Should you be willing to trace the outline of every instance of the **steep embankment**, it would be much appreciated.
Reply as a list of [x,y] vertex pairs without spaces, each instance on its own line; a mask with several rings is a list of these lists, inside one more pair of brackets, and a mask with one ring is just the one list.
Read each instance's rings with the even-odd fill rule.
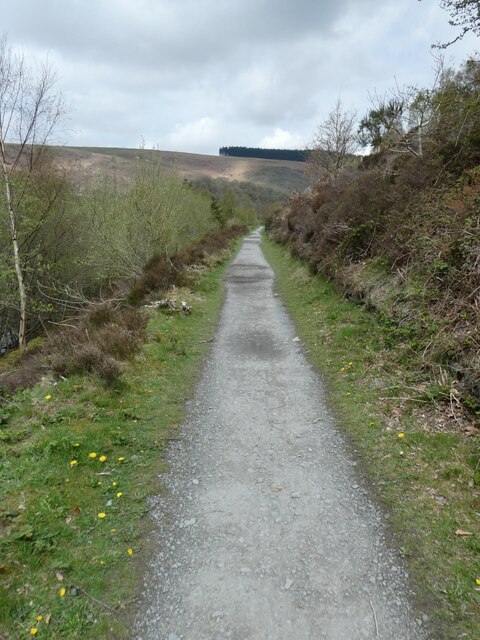
[[[346,295],[371,307],[394,323],[403,334],[406,347],[430,374],[438,395],[456,406],[460,399],[478,420],[480,408],[480,117],[480,61],[466,60],[460,71],[445,73],[435,90],[420,91],[410,106],[403,104],[395,117],[408,112],[412,118],[399,126],[387,108],[379,111],[372,110],[362,124],[370,133],[370,141],[377,146],[378,152],[364,159],[358,168],[338,176],[336,180],[315,185],[311,192],[292,199],[288,207],[271,222],[272,237],[290,245],[294,253],[309,263],[312,271],[329,276]],[[420,103],[428,118],[413,127]]]
[[480,220],[478,210],[480,187],[480,167],[468,168],[435,185],[438,169],[426,159],[412,158],[396,162],[387,172],[380,163],[367,170],[360,171],[347,183],[319,184],[313,193],[296,197],[271,223],[271,235],[276,241],[289,244],[293,253],[308,262],[313,273],[321,273],[331,278],[345,295],[390,319],[403,335],[406,347],[431,377],[438,389],[437,395],[456,404],[461,397],[465,407],[478,416],[480,397]]

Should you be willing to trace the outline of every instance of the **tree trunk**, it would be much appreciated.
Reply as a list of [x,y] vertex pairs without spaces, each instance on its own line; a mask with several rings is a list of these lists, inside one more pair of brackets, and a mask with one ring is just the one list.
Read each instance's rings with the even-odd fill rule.
[[6,203],[9,216],[11,237],[13,246],[14,264],[18,285],[20,318],[19,325],[19,346],[21,350],[26,350],[26,326],[27,318],[26,309],[27,299],[23,275],[20,258],[17,235],[17,229],[14,210],[13,208],[10,184],[3,145],[2,143],[2,168],[5,187]]

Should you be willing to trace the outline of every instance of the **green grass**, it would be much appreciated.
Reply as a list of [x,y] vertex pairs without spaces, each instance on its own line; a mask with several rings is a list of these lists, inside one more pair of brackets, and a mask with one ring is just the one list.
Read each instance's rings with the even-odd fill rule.
[[[433,637],[447,639],[480,637],[480,562],[480,463],[478,438],[463,436],[448,416],[449,408],[443,401],[442,381],[432,380],[413,350],[409,332],[343,299],[330,283],[317,276],[312,276],[301,262],[291,257],[285,248],[265,240],[263,246],[266,256],[277,272],[276,285],[307,349],[309,357],[322,373],[327,385],[329,397],[342,429],[346,431],[377,497],[385,506],[394,543],[408,560],[420,611],[427,611],[435,628]],[[458,528],[473,534],[466,537],[455,535]]]
[[30,629],[37,629],[37,637],[53,639],[126,638],[135,608],[132,598],[137,594],[144,556],[148,555],[147,535],[151,523],[146,498],[163,490],[157,475],[166,470],[164,455],[169,440],[178,438],[178,424],[183,420],[185,401],[189,396],[215,325],[223,294],[220,282],[225,266],[225,260],[199,276],[193,296],[188,289],[178,293],[194,308],[190,316],[168,311],[151,311],[147,341],[141,353],[128,365],[119,385],[109,389],[92,377],[74,377],[54,383],[50,381],[18,394],[0,416],[0,637],[11,640],[30,637]]

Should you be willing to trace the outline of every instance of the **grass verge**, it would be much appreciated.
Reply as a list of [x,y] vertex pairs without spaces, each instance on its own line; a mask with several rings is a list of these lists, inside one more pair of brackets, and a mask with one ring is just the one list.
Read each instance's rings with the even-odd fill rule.
[[210,268],[196,275],[195,292],[177,289],[177,294],[193,308],[189,316],[172,310],[149,310],[148,338],[140,354],[128,365],[119,383],[107,388],[94,376],[72,376],[57,383],[47,380],[17,394],[0,415],[0,638],[14,640],[34,636],[51,639],[126,638],[130,629],[124,622],[132,611],[142,565],[142,550],[147,549],[145,538],[149,527],[147,497],[162,490],[157,475],[166,469],[163,455],[169,440],[178,437],[177,425],[183,420],[185,401],[190,393],[216,322],[223,295],[221,279],[232,249]]
[[465,435],[452,415],[451,408],[440,401],[441,385],[422,369],[406,331],[340,297],[331,283],[310,274],[306,266],[291,256],[286,248],[266,239],[263,244],[264,253],[277,273],[276,286],[308,350],[310,359],[324,375],[331,400],[341,424],[356,449],[377,496],[387,507],[391,529],[397,534],[402,553],[407,559],[417,586],[418,604],[432,619],[433,637],[449,639],[480,637],[480,490],[480,450],[478,437]]

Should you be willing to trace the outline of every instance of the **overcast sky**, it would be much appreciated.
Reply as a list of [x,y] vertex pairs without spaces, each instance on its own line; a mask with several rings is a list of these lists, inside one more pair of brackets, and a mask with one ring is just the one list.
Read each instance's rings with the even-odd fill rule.
[[[61,141],[69,145],[138,147],[143,137],[147,145],[167,150],[218,154],[218,147],[231,145],[300,148],[311,140],[313,132],[340,96],[345,106],[362,116],[369,106],[369,91],[382,93],[396,83],[427,86],[433,77],[431,43],[452,38],[456,33],[448,26],[448,15],[437,0],[232,0],[0,0],[0,30],[6,31],[10,45],[21,48],[28,59],[39,63],[47,57],[58,71],[58,89],[62,91],[69,106]],[[456,64],[479,48],[477,39],[470,37],[448,49],[448,57]]]

